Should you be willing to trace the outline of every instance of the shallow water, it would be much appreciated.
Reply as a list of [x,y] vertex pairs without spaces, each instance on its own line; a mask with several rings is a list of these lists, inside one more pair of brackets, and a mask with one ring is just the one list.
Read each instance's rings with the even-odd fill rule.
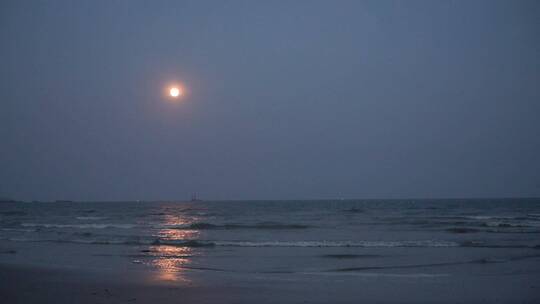
[[192,271],[240,276],[245,275],[297,275],[301,280],[319,276],[337,276],[416,278],[426,279],[443,276],[499,274],[518,271],[535,272],[540,267],[518,266],[525,261],[533,261],[536,266],[540,252],[540,199],[487,199],[483,200],[362,200],[326,201],[139,202],[31,203],[9,203],[0,205],[0,262],[51,265],[73,265],[91,268],[114,268],[124,264],[131,268],[155,270],[166,280],[184,279]]

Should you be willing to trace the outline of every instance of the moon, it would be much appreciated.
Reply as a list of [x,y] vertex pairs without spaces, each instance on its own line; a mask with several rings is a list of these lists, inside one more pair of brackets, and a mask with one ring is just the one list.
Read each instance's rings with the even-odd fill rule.
[[176,87],[171,87],[173,88],[170,88],[169,92],[170,96],[175,98],[180,96],[181,94],[182,96],[182,90],[181,92],[180,88]]

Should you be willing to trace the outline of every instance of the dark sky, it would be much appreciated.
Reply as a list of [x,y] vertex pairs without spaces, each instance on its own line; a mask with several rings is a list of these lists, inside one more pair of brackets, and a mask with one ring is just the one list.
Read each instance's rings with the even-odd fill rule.
[[[0,195],[29,200],[73,199],[82,200],[184,199],[196,190],[204,199],[259,199],[539,196],[540,192],[540,1],[95,1],[1,1],[0,12]],[[165,86],[172,81],[181,81],[190,93],[180,103],[172,103],[161,95]]]

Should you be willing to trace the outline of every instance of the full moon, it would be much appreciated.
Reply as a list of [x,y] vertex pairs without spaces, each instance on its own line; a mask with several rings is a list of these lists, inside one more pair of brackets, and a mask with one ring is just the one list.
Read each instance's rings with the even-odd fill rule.
[[171,88],[169,92],[171,97],[177,97],[181,95],[181,92],[179,88],[175,87],[174,87],[172,88]]

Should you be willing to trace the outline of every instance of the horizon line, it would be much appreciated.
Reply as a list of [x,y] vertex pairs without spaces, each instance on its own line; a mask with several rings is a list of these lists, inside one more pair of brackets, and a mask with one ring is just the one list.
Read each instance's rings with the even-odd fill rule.
[[[275,202],[298,201],[347,201],[364,200],[368,201],[383,200],[391,201],[414,200],[422,201],[431,200],[493,200],[516,199],[529,200],[540,199],[540,196],[510,196],[490,197],[486,196],[486,197],[417,197],[392,198],[313,198],[291,199],[203,199],[194,202],[252,202],[271,201]],[[163,199],[119,200],[71,200],[67,199],[59,200],[21,200],[11,199],[13,200],[4,201],[4,203],[12,202],[19,203],[112,203],[135,202],[145,203],[152,202],[182,203],[193,202],[189,199]]]

